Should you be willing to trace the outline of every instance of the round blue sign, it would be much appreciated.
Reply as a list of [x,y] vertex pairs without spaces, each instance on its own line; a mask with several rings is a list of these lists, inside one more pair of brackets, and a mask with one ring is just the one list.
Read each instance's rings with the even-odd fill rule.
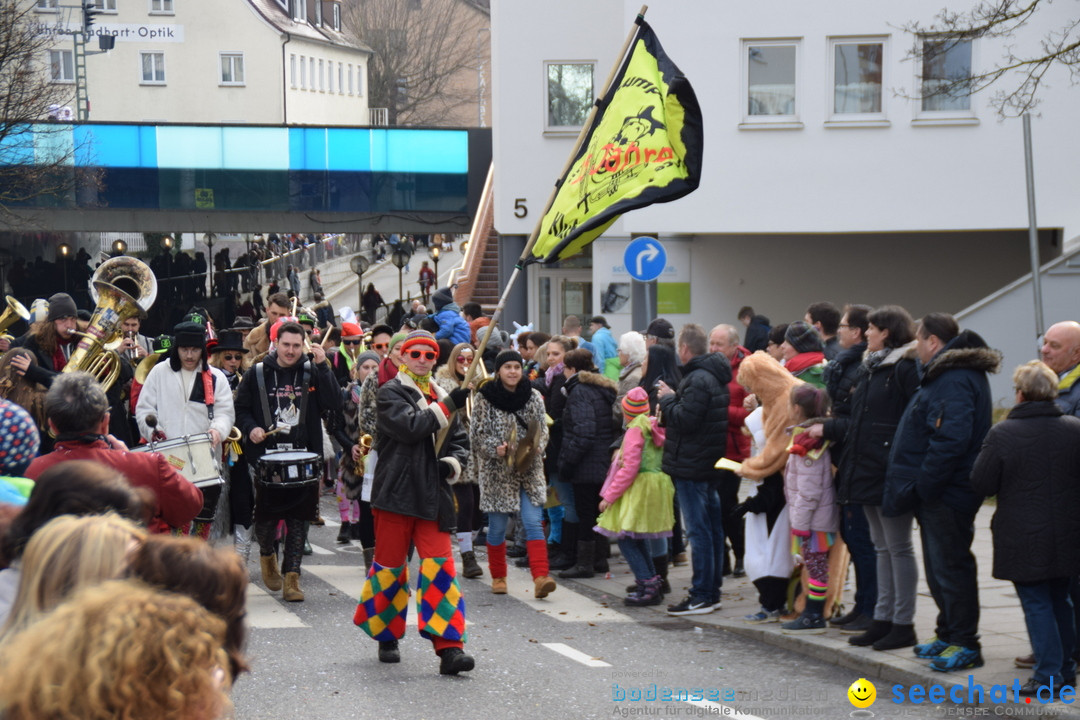
[[628,272],[633,279],[643,282],[647,282],[657,279],[662,273],[666,266],[666,251],[657,238],[643,236],[634,239],[627,247],[624,256],[624,264]]

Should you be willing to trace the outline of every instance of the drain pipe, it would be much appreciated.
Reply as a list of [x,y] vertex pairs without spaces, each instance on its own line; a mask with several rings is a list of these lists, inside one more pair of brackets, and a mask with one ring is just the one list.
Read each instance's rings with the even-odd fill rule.
[[291,33],[285,32],[285,40],[282,44],[282,58],[283,80],[283,125],[288,126],[288,96],[291,68],[291,66],[287,63],[286,46],[291,40]]

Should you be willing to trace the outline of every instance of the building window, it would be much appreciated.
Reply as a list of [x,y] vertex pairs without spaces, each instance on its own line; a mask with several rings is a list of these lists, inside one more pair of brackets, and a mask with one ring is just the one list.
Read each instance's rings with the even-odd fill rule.
[[58,4],[59,0],[36,0],[35,9],[36,11],[51,12],[56,12],[58,9]]
[[297,89],[297,58],[295,54],[290,54],[290,85],[292,89]]
[[335,2],[332,6],[331,19],[331,26],[336,31],[341,31],[341,9],[339,4]]
[[798,122],[797,87],[798,51],[799,45],[797,40],[754,40],[743,42],[743,57],[745,64],[745,107],[744,124]]
[[320,92],[324,92],[326,89],[325,64],[323,59],[319,59],[318,64],[318,73],[319,83],[318,88]]
[[104,12],[113,13],[117,12],[116,0],[94,0],[94,5],[97,10]]
[[366,69],[361,65],[357,65],[356,86],[356,93],[358,97],[363,97],[363,85]]
[[348,80],[348,94],[353,96],[354,92],[354,69],[352,64],[348,64],[347,74]]
[[339,62],[338,65],[338,94],[344,94],[344,67],[343,63]]
[[293,19],[299,22],[307,22],[307,0],[292,0],[293,4]]
[[140,52],[141,76],[141,84],[165,84],[165,68],[164,53],[148,52]]
[[921,65],[921,110],[925,113],[956,113],[969,115],[971,108],[972,45],[970,41],[963,40],[923,38]]
[[305,56],[300,56],[299,63],[300,89],[305,90],[307,89],[306,62]]
[[884,119],[883,100],[885,42],[881,39],[837,39],[832,41],[833,77],[833,120],[865,120]]
[[54,82],[59,83],[73,83],[75,80],[74,71],[73,50],[49,50],[50,79]]
[[222,85],[245,85],[244,68],[244,58],[242,53],[230,53],[220,52],[221,82]]
[[334,77],[334,61],[328,61],[328,90],[331,94],[335,92]]
[[569,130],[578,128],[584,123],[594,99],[594,63],[588,62],[571,63],[567,62],[545,62],[547,95],[546,130]]
[[314,23],[317,27],[321,27],[323,23],[322,0],[316,0],[315,5],[315,23]]
[[150,0],[150,14],[174,14],[174,4],[173,0]]
[[309,69],[310,73],[309,82],[309,86],[312,91],[317,91],[316,76],[316,63],[314,58],[309,59],[309,60]]

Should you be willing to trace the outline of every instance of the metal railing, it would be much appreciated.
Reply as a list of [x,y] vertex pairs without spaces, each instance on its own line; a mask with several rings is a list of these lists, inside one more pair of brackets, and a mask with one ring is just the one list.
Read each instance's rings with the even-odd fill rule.
[[485,254],[489,236],[494,228],[494,212],[493,179],[494,169],[492,164],[489,169],[483,189],[475,219],[469,235],[468,246],[460,266],[451,271],[449,283],[454,289],[454,300],[459,306],[471,300],[475,290],[476,281]]
[[369,108],[369,126],[388,126],[389,122],[389,117],[388,108]]

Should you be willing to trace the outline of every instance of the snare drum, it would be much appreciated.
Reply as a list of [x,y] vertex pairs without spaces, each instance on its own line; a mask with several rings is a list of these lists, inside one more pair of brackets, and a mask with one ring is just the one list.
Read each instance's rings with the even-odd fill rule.
[[221,493],[225,483],[211,437],[207,432],[139,446],[131,450],[135,452],[157,452],[186,479],[202,491],[205,504],[194,519],[200,522],[209,522],[213,521]]
[[303,451],[285,451],[269,452],[259,460],[255,469],[255,481],[265,487],[294,488],[307,488],[318,484],[322,477],[322,462],[319,454]]

